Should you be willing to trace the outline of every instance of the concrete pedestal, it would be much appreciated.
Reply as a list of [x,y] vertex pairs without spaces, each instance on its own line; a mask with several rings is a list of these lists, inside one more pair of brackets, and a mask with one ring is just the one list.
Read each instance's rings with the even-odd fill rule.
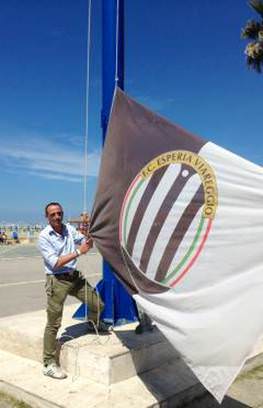
[[[0,319],[0,389],[4,390],[29,403],[32,407],[41,408],[61,407],[66,408],[88,408],[102,407],[109,408],[138,407],[142,408],[151,407],[171,407],[192,406],[199,407],[198,403],[209,395],[162,335],[156,328],[151,332],[140,335],[135,335],[134,330],[136,324],[121,326],[109,334],[97,335],[88,331],[86,323],[79,323],[71,318],[72,314],[76,309],[76,305],[66,306],[64,313],[63,326],[60,332],[60,363],[70,376],[66,380],[60,381],[43,376],[41,359],[42,353],[42,340],[46,316],[44,310]],[[217,403],[210,397],[209,407],[218,407]],[[262,351],[259,344],[256,353]]]

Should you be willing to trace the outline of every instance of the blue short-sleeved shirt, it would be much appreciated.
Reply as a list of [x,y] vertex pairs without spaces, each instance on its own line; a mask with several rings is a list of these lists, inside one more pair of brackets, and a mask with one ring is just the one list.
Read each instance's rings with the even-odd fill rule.
[[68,224],[63,224],[62,234],[57,233],[53,228],[49,225],[40,232],[38,243],[38,247],[41,253],[44,260],[45,270],[46,274],[58,274],[71,272],[72,270],[76,269],[76,259],[72,260],[62,267],[58,269],[55,269],[55,266],[60,256],[66,255],[75,251],[75,246],[81,243],[86,237],[75,229],[72,225]]

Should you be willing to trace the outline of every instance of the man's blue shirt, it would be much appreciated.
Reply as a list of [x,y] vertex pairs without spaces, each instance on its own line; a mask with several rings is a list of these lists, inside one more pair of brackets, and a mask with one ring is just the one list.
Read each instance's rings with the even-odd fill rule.
[[76,230],[72,225],[68,224],[63,224],[62,234],[57,233],[53,228],[49,225],[41,231],[38,242],[38,246],[44,260],[45,270],[46,274],[58,274],[71,272],[71,271],[76,269],[76,259],[72,260],[62,267],[58,269],[55,269],[55,266],[60,256],[66,255],[75,251],[75,245],[81,244],[82,240],[85,239],[85,236]]

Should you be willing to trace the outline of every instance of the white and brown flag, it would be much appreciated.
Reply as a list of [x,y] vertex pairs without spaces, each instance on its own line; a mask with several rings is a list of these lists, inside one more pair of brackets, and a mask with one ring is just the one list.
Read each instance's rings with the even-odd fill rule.
[[261,245],[263,234],[263,172],[262,168],[212,143],[195,136],[148,110],[117,89],[115,96],[102,159],[97,193],[91,219],[91,233],[101,253],[114,269],[118,277],[141,306],[153,319],[159,328],[180,353],[206,388],[220,401],[263,333],[263,304],[261,297],[263,286],[263,259]]

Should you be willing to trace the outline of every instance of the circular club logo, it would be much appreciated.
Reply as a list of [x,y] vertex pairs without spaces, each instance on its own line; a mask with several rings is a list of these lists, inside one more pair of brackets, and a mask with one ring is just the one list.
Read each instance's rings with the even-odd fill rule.
[[187,273],[192,267],[204,249],[216,213],[218,198],[216,180],[214,172],[210,165],[198,154],[188,151],[177,150],[165,153],[155,158],[142,169],[132,182],[125,196],[122,207],[119,223],[119,238],[124,256],[129,265],[129,269],[132,274],[136,270],[134,277],[140,275],[140,280],[145,279],[164,288],[174,287]]

